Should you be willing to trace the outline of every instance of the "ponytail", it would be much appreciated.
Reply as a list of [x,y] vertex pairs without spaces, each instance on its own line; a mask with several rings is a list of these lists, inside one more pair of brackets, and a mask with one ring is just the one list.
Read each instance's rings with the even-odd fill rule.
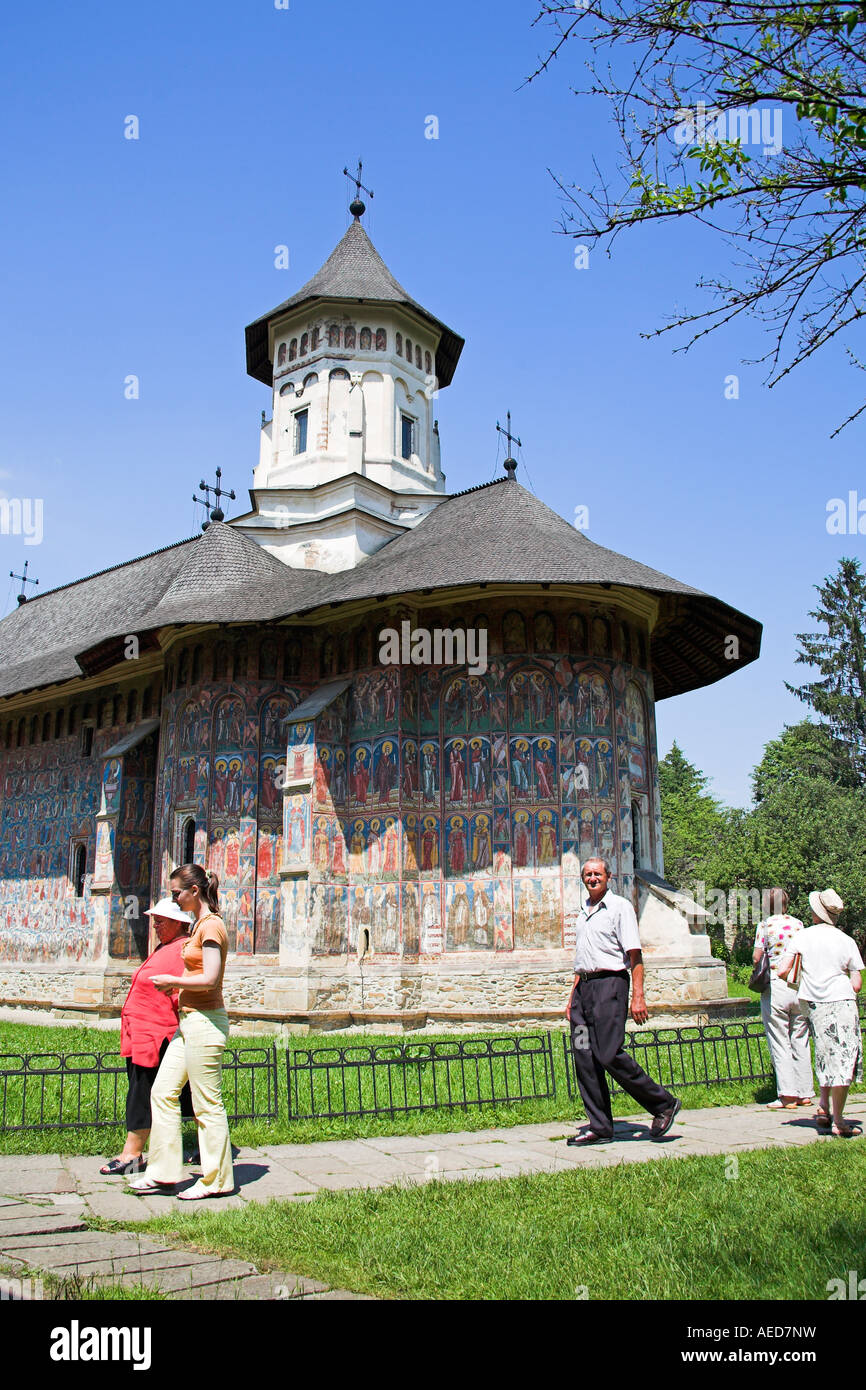
[[219,913],[219,879],[217,875],[197,864],[189,863],[178,867],[170,876],[170,880],[178,880],[183,888],[197,887],[202,897],[212,911]]

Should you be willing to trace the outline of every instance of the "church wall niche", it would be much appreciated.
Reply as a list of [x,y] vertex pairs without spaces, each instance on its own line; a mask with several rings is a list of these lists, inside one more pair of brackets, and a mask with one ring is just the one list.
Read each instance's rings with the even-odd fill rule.
[[226,630],[210,643],[212,659],[208,669],[226,674],[175,692],[166,700],[161,770],[157,892],[166,891],[171,871],[182,859],[183,831],[191,815],[196,820],[195,861],[209,867],[220,878],[220,903],[229,936],[230,949],[240,956],[275,953],[279,947],[279,865],[282,845],[281,810],[286,721],[291,710],[308,691],[302,681],[285,679],[288,673],[309,674],[311,651],[294,631],[251,629]]
[[[613,615],[554,601],[536,610],[499,603],[483,615],[493,656],[484,675],[472,675],[466,667],[377,667],[377,648],[367,624],[356,625],[357,649],[370,655],[366,670],[356,671],[348,697],[346,734],[336,742],[315,728],[315,767],[310,794],[310,884],[315,917],[312,951],[316,957],[355,951],[364,931],[370,959],[416,959],[463,953],[546,952],[570,947],[580,906],[580,866],[592,852],[611,860],[617,890],[631,892],[633,872],[626,688],[631,685],[648,701],[647,675],[621,659]],[[466,627],[465,607],[424,613],[427,629]],[[374,627],[400,626],[397,613],[381,617]],[[300,834],[303,796],[294,809]]]

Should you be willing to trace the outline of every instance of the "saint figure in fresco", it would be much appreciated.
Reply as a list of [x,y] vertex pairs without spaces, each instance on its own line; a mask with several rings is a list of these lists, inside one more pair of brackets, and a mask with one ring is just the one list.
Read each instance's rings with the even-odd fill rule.
[[486,948],[490,946],[490,933],[492,914],[492,908],[486,892],[480,885],[476,885],[472,910],[474,943],[478,948]]
[[352,788],[354,800],[360,804],[366,804],[369,781],[369,769],[366,761],[367,751],[363,748],[358,748],[355,754],[355,761],[352,776]]
[[540,739],[536,748],[535,765],[537,796],[542,800],[554,800],[553,781],[553,767],[550,755],[551,742],[546,739]]
[[537,862],[539,866],[550,866],[556,862],[556,840],[555,833],[550,812],[542,811],[539,815],[539,821],[537,833]]
[[452,744],[449,755],[450,783],[450,801],[459,803],[463,798],[465,787],[465,779],[462,740],[455,740]]
[[466,856],[466,838],[463,817],[455,817],[451,820],[448,841],[449,868],[452,874],[459,874],[464,871]]
[[482,870],[488,868],[490,863],[490,837],[488,816],[480,813],[475,819],[473,830],[471,861],[473,870]]
[[434,817],[427,817],[424,822],[424,829],[421,836],[421,870],[435,870],[438,866],[438,835]]
[[471,920],[470,908],[464,883],[457,883],[449,914],[451,931],[455,947],[459,948],[468,944],[468,940]]

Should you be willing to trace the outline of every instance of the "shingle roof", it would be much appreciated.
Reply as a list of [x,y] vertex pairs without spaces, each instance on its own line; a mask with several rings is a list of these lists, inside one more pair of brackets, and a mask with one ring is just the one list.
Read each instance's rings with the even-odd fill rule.
[[[264,621],[313,613],[326,604],[377,600],[411,592],[487,584],[566,584],[642,589],[659,597],[661,611],[652,638],[652,667],[657,699],[697,688],[757,659],[762,625],[718,600],[627,557],[595,544],[512,479],[504,479],[444,500],[414,528],[395,538],[352,570],[330,574],[287,567],[229,524],[213,522],[202,536],[30,600],[0,623],[0,696],[78,676],[90,652],[122,634],[152,632],[170,624]],[[735,662],[725,656],[729,636],[739,638],[739,659]]]
[[439,385],[444,387],[450,383],[465,341],[411,297],[390,272],[359,221],[354,221],[321,269],[294,295],[246,327],[247,373],[270,387],[273,381],[273,364],[269,356],[269,324],[289,310],[319,299],[337,299],[401,304],[412,308],[442,334],[436,354],[436,374]]

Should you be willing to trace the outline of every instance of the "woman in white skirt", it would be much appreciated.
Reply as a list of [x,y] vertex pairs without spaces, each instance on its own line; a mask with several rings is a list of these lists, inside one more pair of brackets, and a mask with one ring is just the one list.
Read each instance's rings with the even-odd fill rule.
[[820,1088],[819,1108],[815,1117],[819,1129],[847,1139],[859,1131],[842,1116],[850,1085],[862,1079],[862,1043],[857,997],[862,985],[863,960],[854,941],[838,928],[838,919],[844,905],[840,897],[831,889],[808,895],[814,924],[790,942],[788,956],[779,964],[778,975],[785,980],[790,973],[796,956],[800,956],[799,998],[807,1018],[815,1046],[815,1066]]
[[790,1110],[813,1104],[813,1079],[808,1024],[800,1008],[797,992],[778,976],[778,967],[788,955],[790,941],[805,929],[803,921],[787,913],[788,895],[782,888],[772,888],[769,894],[770,915],[758,925],[755,938],[753,960],[758,966],[765,949],[769,958],[770,986],[761,994],[761,1014],[776,1078],[777,1098],[767,1108],[775,1110]]

